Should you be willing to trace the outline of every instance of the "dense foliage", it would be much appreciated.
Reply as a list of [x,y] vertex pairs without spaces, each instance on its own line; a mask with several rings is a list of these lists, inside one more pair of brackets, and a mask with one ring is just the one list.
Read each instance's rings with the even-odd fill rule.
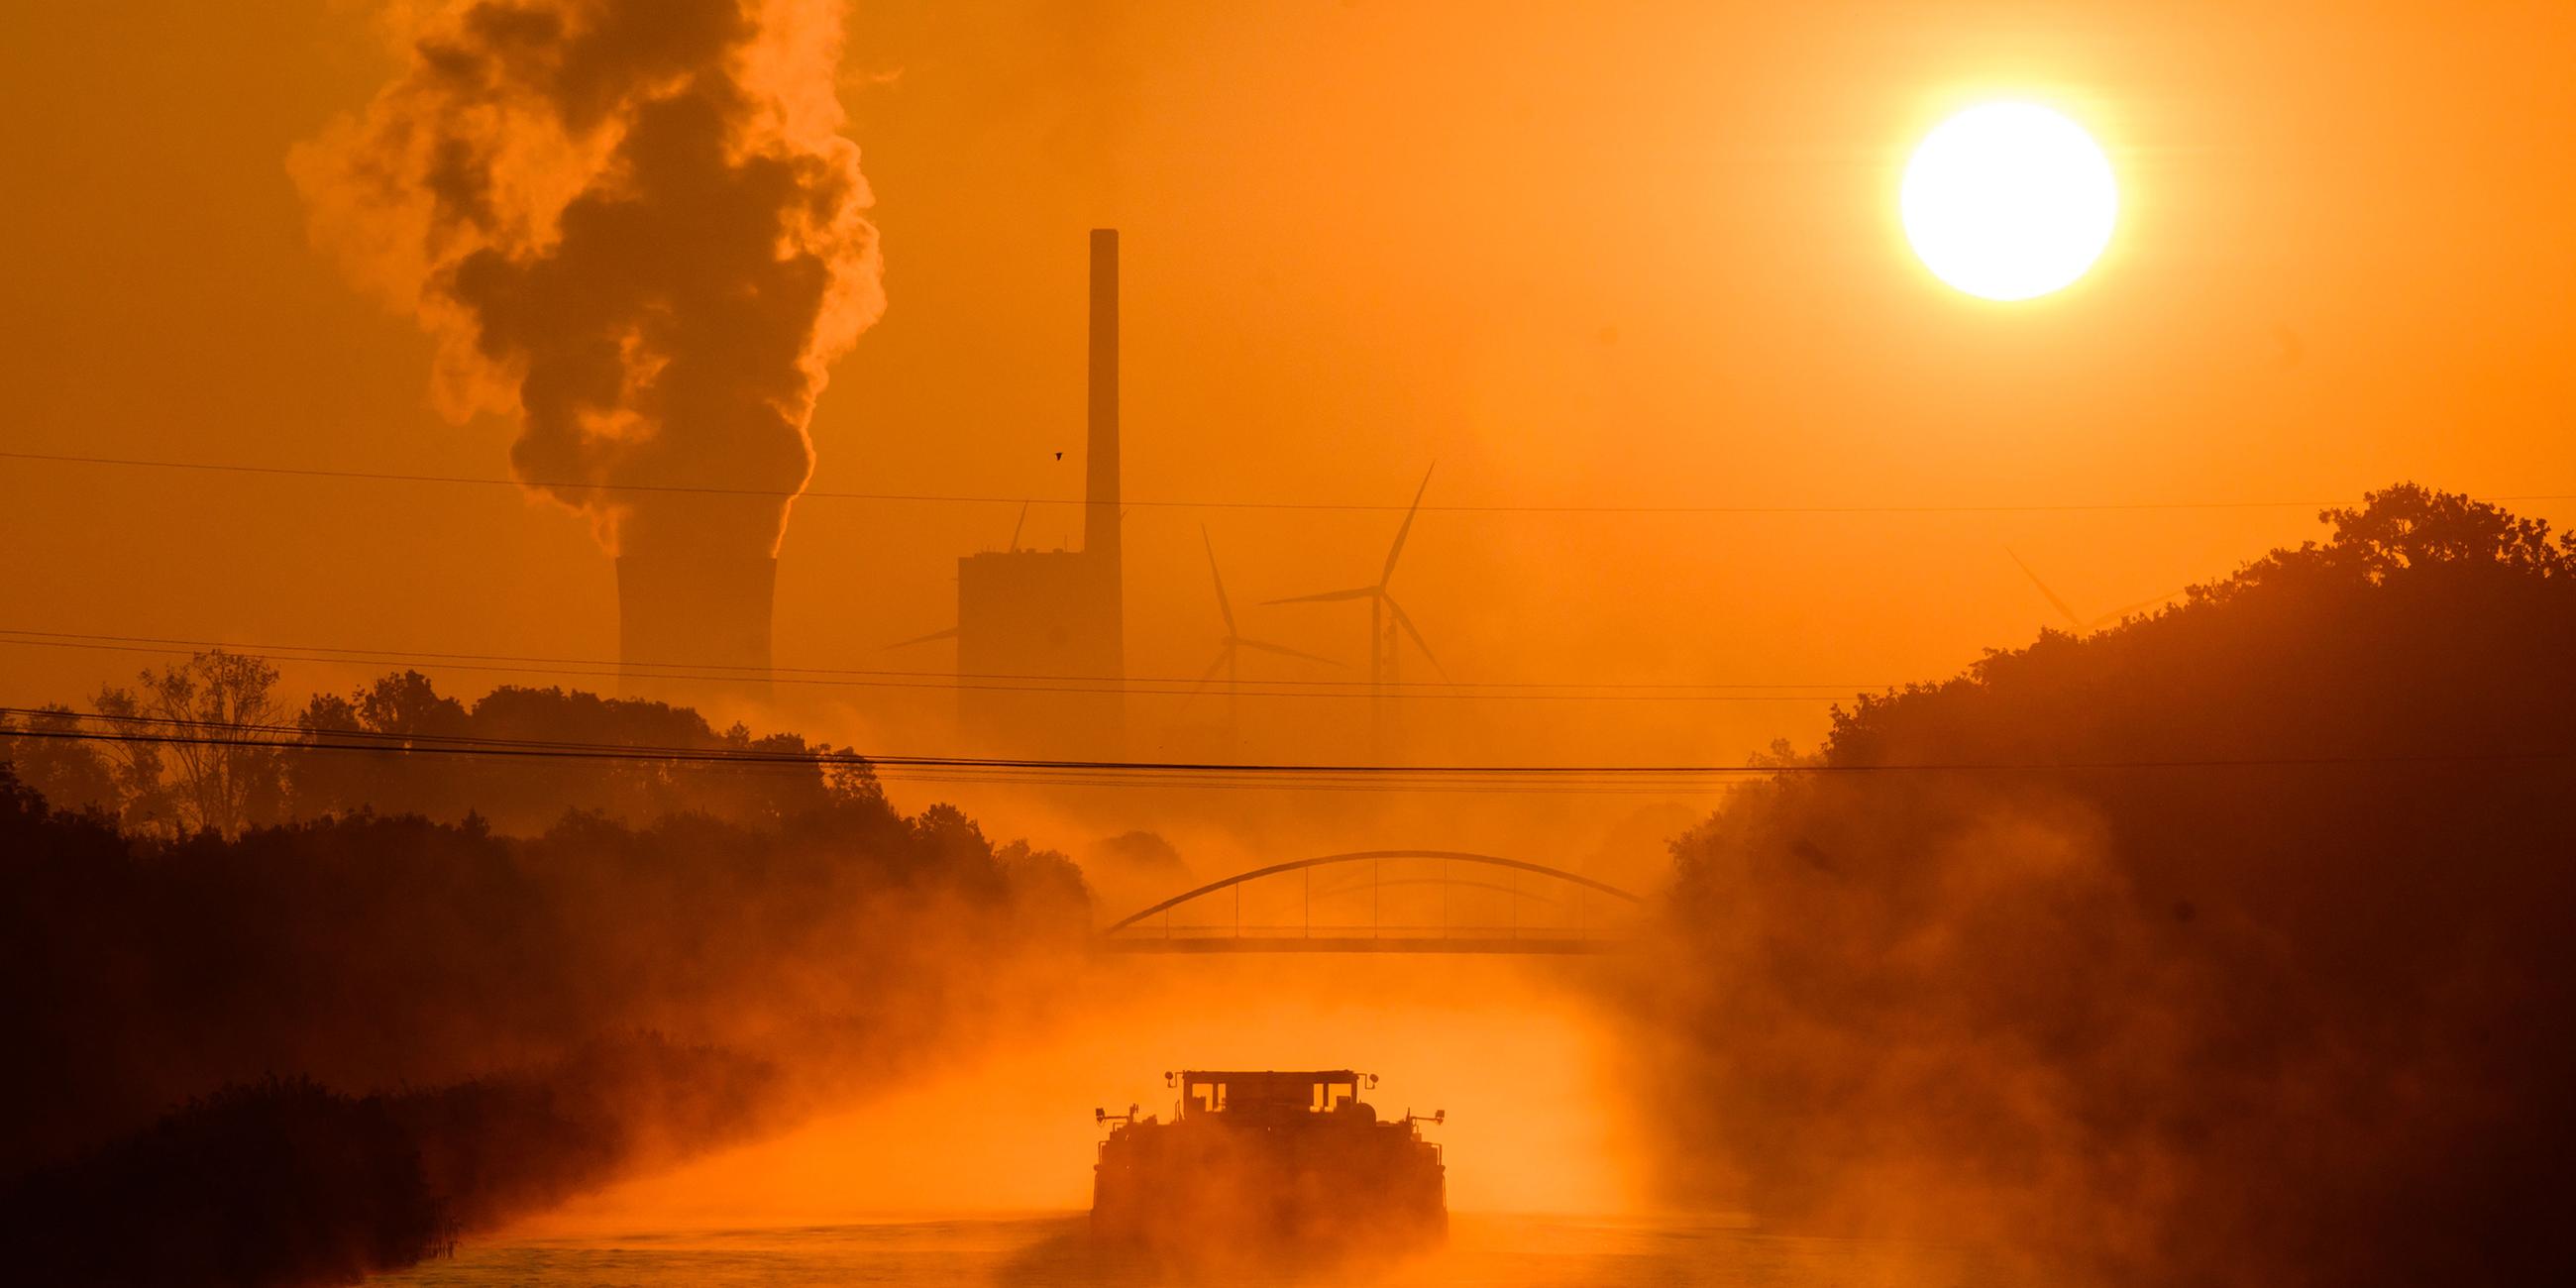
[[1656,990],[1653,1016],[1673,1032],[1685,1178],[1777,1216],[1827,1225],[1997,1239],[2110,1281],[2255,1285],[2549,1282],[2576,1270],[2553,1219],[2576,1189],[2564,1163],[2576,1141],[2576,950],[2564,928],[2576,881],[2576,547],[2496,508],[2407,486],[2327,514],[2332,540],[2274,553],[2166,611],[2086,638],[2050,633],[1947,682],[1869,698],[1840,713],[1821,755],[1748,790],[1677,844],[1676,974]]
[[[47,1281],[325,1283],[405,1262],[451,1238],[629,1171],[790,1120],[815,1101],[887,1077],[980,1020],[1042,995],[1088,928],[1087,890],[1070,862],[1019,842],[996,847],[953,807],[899,815],[855,761],[684,776],[638,785],[629,766],[550,761],[550,781],[572,799],[699,805],[639,821],[573,809],[533,836],[503,836],[470,811],[459,823],[359,810],[238,831],[124,830],[102,810],[58,811],[0,767],[0,1018],[18,1058],[0,1062],[0,1097],[17,1109],[0,1122],[0,1264],[45,1267]],[[415,803],[492,781],[450,777],[459,757],[384,755],[349,789]]]
[[[683,811],[740,822],[770,825],[841,796],[873,792],[873,776],[862,758],[789,733],[757,735],[740,723],[719,732],[694,708],[559,688],[499,687],[468,705],[414,670],[387,674],[346,694],[321,693],[291,711],[279,696],[277,671],[262,659],[214,650],[139,675],[135,687],[106,686],[84,712],[56,703],[14,719],[0,712],[0,760],[13,762],[18,778],[59,808],[96,808],[133,832],[220,833],[365,810],[455,822],[471,815],[506,833],[542,831],[572,808],[639,823]],[[494,748],[552,754],[477,754]],[[647,753],[619,759],[601,751]]]

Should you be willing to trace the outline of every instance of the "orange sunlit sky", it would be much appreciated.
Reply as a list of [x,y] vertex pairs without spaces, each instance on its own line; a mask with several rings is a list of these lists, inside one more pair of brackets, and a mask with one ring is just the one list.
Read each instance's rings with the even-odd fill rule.
[[[940,4],[858,4],[839,86],[884,236],[886,315],[834,369],[813,424],[816,491],[1078,499],[1085,229],[1125,234],[1126,484],[1131,501],[1402,503],[1430,467],[1429,506],[1814,508],[1806,513],[1425,512],[1395,587],[1453,674],[1472,680],[1877,685],[1938,676],[2059,620],[2007,547],[2085,614],[2148,598],[2316,532],[2310,505],[2409,477],[2576,518],[2576,242],[2567,219],[2576,137],[2576,13],[2558,5],[2404,6],[1621,3],[1456,10],[1377,2]],[[0,213],[8,451],[505,479],[507,420],[443,421],[429,398],[432,340],[358,289],[313,244],[286,156],[367,101],[399,61],[375,8],[317,3],[18,5],[0,19],[0,114],[15,196]],[[582,659],[616,656],[615,581],[585,522],[511,488],[0,461],[1,627],[133,637]],[[1895,187],[1910,147],[1948,111],[1995,96],[2049,103],[2097,138],[2120,180],[2120,226],[2093,272],[2056,296],[2000,306],[1943,287],[1912,256],[1896,223]],[[1220,634],[1197,529],[1206,524],[1249,633],[1361,665],[1358,605],[1258,607],[1257,600],[1366,582],[1398,514],[1137,505],[1127,521],[1130,673],[1196,676]],[[955,556],[1007,542],[1019,505],[810,498],[796,505],[779,555],[779,665],[947,669],[945,646],[882,650],[953,621]],[[1776,735],[1814,742],[1821,702],[1419,702],[1406,753],[1419,760],[1738,761]],[[953,695],[941,690],[786,687],[762,722],[881,750],[938,750]],[[76,700],[161,655],[9,645],[2,701]],[[1356,702],[1249,700],[1246,750],[1288,759],[1350,757]],[[1073,543],[1080,510],[1038,505],[1022,541]],[[347,687],[379,667],[293,665],[289,688]],[[1146,742],[1215,713],[1142,704]],[[544,675],[439,670],[451,692]],[[1246,676],[1334,678],[1304,663],[1259,659]]]
[[[0,1263],[46,1283],[219,1263],[318,1284],[440,1259],[475,1283],[551,1273],[705,1277],[689,1255],[746,1233],[811,1282],[958,1280],[921,1240],[956,1240],[1008,1282],[1046,1283],[1131,1234],[1288,1270],[1328,1243],[1419,1242],[1431,1281],[1861,1283],[2335,1285],[2559,1281],[2531,1214],[2563,1208],[2576,971],[2549,910],[2576,903],[2576,539],[2547,543],[2460,495],[2576,529],[2576,5],[1768,0],[131,0],[0,6],[0,857],[3,1033],[25,1036],[0,1102],[47,1106],[0,1136]],[[2226,579],[2372,496],[2332,546]],[[1970,684],[1839,710],[2043,641]],[[2075,646],[2080,635],[2226,581],[2181,611]],[[1124,509],[1084,502],[1115,441]]]

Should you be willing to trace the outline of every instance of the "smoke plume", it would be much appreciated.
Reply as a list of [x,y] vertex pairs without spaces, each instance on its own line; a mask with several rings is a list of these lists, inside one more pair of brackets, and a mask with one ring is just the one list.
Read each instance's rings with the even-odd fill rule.
[[442,8],[407,29],[409,67],[361,114],[342,120],[289,158],[321,242],[362,282],[416,313],[440,341],[439,403],[456,420],[479,410],[518,413],[524,424],[511,459],[521,480],[589,516],[612,551],[665,542],[774,552],[790,498],[804,487],[813,460],[806,427],[829,365],[883,310],[877,234],[863,216],[871,197],[833,89],[843,33],[837,0],[471,0]]

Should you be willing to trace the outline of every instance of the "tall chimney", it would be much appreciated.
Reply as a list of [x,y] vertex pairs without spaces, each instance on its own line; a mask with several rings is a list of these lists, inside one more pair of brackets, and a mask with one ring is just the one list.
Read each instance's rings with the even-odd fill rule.
[[1090,236],[1090,287],[1088,341],[1088,437],[1086,457],[1086,514],[1084,551],[1101,586],[1108,646],[1118,674],[1123,674],[1123,560],[1120,517],[1119,364],[1119,243],[1116,229],[1092,229]]

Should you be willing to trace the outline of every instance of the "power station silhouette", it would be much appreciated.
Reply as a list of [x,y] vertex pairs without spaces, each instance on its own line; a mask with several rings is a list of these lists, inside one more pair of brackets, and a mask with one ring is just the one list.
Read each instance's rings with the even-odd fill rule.
[[[1094,229],[1090,235],[1085,523],[1082,549],[1071,551],[1006,550],[961,556],[957,576],[957,671],[965,680],[958,691],[961,734],[976,746],[1028,746],[1033,736],[1060,753],[1113,756],[1124,749],[1123,565],[1120,508],[1119,233],[1114,229]],[[1055,682],[1042,693],[1015,686],[1017,676]]]
[[1082,549],[1037,551],[1020,548],[1018,525],[1007,550],[973,553],[958,559],[956,625],[891,646],[897,648],[944,639],[956,640],[959,732],[973,748],[1114,759],[1125,748],[1123,590],[1120,478],[1119,235],[1116,229],[1093,229],[1090,235],[1085,522]]
[[[955,625],[886,646],[891,649],[951,639],[955,646],[957,735],[963,749],[990,754],[1118,760],[1129,750],[1121,473],[1120,233],[1105,227],[1089,232],[1084,522],[1080,549],[1023,549],[1026,504],[1005,548],[965,554],[957,560]],[[674,699],[768,694],[777,500],[724,494],[659,497],[649,523],[629,523],[629,544],[618,560],[624,688]],[[1377,576],[1369,585],[1261,601],[1288,604],[1366,600],[1370,609],[1367,682],[1369,751],[1382,758],[1395,742],[1397,672],[1406,643],[1446,679],[1423,634],[1389,588],[1428,489],[1427,471],[1395,532]],[[1333,660],[1246,635],[1239,629],[1210,537],[1201,531],[1224,631],[1216,659],[1183,695],[1196,695],[1222,674],[1226,690],[1221,752],[1239,753],[1242,736],[1238,653],[1245,649],[1331,666]]]

